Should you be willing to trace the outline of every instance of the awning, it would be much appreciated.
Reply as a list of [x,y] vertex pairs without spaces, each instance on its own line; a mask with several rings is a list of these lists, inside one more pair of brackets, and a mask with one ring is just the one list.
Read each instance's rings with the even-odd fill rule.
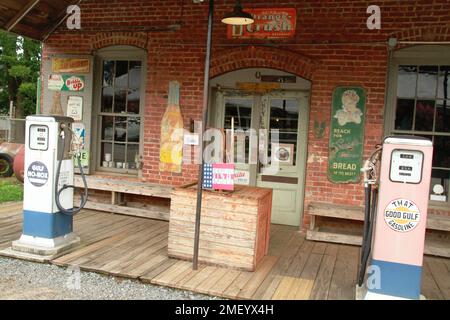
[[37,40],[43,41],[57,28],[59,24],[63,22],[67,15],[66,11],[68,6],[79,3],[81,0],[0,0],[0,28],[4,30],[8,31]]

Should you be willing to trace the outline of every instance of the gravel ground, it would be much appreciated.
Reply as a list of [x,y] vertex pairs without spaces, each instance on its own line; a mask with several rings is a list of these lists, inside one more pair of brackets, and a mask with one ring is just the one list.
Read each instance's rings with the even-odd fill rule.
[[62,300],[66,299],[79,300],[168,300],[208,300],[217,298],[169,288],[140,283],[140,282],[87,272],[64,268],[53,265],[36,263],[20,260],[0,257],[0,299],[17,299]]

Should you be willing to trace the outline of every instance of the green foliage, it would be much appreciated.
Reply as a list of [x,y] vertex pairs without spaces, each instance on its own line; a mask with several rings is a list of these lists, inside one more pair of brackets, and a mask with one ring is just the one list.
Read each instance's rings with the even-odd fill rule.
[[23,199],[23,185],[16,180],[16,178],[3,178],[1,179],[0,180],[0,203],[11,201],[22,201]]
[[36,83],[32,82],[25,82],[20,85],[20,86],[18,90],[18,94],[21,98],[21,103],[24,113],[24,115],[27,115],[34,114],[36,109],[36,98],[37,90]]
[[37,41],[15,35],[4,31],[0,31],[0,114],[8,113],[10,101],[13,101],[18,115],[25,116],[35,113],[36,95],[36,83],[39,76],[41,59],[41,44]]
[[14,78],[19,79],[27,79],[30,77],[31,73],[31,72],[30,68],[22,65],[14,65],[10,67],[9,71],[9,75]]

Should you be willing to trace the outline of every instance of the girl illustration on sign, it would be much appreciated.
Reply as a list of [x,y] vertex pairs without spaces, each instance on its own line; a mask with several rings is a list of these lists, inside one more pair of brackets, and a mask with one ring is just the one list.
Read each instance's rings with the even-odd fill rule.
[[357,106],[358,102],[360,101],[360,97],[358,95],[355,90],[348,90],[343,93],[342,98],[342,109],[338,110],[333,118],[337,119],[340,126],[344,126],[348,123],[353,123],[360,124],[362,119],[360,118],[363,114],[361,110]]

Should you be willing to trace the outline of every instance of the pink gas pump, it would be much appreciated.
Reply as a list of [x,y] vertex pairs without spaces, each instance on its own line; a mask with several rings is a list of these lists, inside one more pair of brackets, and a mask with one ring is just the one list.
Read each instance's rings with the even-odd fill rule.
[[[420,299],[420,293],[425,234],[433,152],[432,141],[421,137],[405,136],[387,137],[382,147],[376,150],[365,165],[366,207],[364,232],[357,292],[364,291],[359,297],[367,300],[390,299]],[[378,175],[377,170],[381,152],[381,166]],[[366,271],[366,265],[370,259],[369,266]]]

